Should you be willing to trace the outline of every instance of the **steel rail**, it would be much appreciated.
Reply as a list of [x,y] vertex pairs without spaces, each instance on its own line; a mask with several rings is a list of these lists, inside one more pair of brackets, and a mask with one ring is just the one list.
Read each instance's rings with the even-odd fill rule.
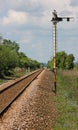
[[18,80],[10,85],[6,87],[5,88],[0,90],[0,115],[4,113],[7,109],[15,100],[29,85],[43,70],[44,69],[40,69],[40,70],[35,71],[32,73],[28,75],[23,77],[19,80]]

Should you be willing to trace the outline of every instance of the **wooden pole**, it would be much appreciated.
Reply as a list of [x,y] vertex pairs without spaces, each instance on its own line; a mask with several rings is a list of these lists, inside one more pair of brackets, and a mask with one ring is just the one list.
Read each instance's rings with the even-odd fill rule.
[[56,28],[56,24],[58,23],[54,22],[53,25],[53,43],[54,55],[53,60],[54,58],[54,65],[53,63],[54,73],[54,91],[56,95],[56,30],[57,32]]

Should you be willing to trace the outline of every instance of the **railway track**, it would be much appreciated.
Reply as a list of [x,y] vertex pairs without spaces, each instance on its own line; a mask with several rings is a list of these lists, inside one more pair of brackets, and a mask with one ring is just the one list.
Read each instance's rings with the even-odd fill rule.
[[1,87],[0,92],[0,115],[4,113],[6,109],[10,106],[17,97],[23,92],[34,79],[44,70],[41,69],[36,71],[35,71],[32,73],[28,75],[23,77],[15,82],[8,86],[3,88],[3,90]]

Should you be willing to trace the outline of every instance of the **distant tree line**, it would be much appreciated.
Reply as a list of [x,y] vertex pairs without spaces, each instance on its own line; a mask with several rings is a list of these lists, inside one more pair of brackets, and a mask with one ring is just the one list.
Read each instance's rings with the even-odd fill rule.
[[[61,70],[67,69],[67,70],[75,68],[74,67],[74,59],[75,59],[73,55],[74,54],[68,54],[64,51],[60,51],[62,52],[58,52],[56,55],[56,67],[59,69],[63,69]],[[48,68],[54,69],[53,68],[53,57],[52,59],[48,61]]]
[[41,63],[37,62],[39,61],[33,60],[25,55],[23,52],[19,52],[19,48],[20,48],[18,44],[18,42],[17,44],[14,40],[13,43],[11,40],[3,39],[2,38],[0,35],[0,77],[4,77],[6,75],[10,75],[12,71],[13,71],[15,67],[26,68],[26,70],[29,66],[30,69],[34,69],[33,70],[41,67]]

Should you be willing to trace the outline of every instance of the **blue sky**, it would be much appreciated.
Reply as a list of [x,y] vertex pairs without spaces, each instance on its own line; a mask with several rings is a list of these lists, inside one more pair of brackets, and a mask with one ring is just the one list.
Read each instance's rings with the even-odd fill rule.
[[52,18],[52,12],[55,8],[57,11],[59,16],[70,16],[74,17],[74,20],[72,20],[69,22],[64,21],[57,24],[57,51],[62,51],[62,50],[69,54],[71,53],[75,56],[75,60],[78,61],[78,1],[76,0],[4,0],[6,1],[0,0],[0,34],[3,38],[12,40],[13,41],[17,41],[15,42],[19,43],[20,49],[20,51],[24,52],[27,56],[33,59],[37,60],[41,62],[46,62],[52,58],[53,54],[52,26],[51,20]]

